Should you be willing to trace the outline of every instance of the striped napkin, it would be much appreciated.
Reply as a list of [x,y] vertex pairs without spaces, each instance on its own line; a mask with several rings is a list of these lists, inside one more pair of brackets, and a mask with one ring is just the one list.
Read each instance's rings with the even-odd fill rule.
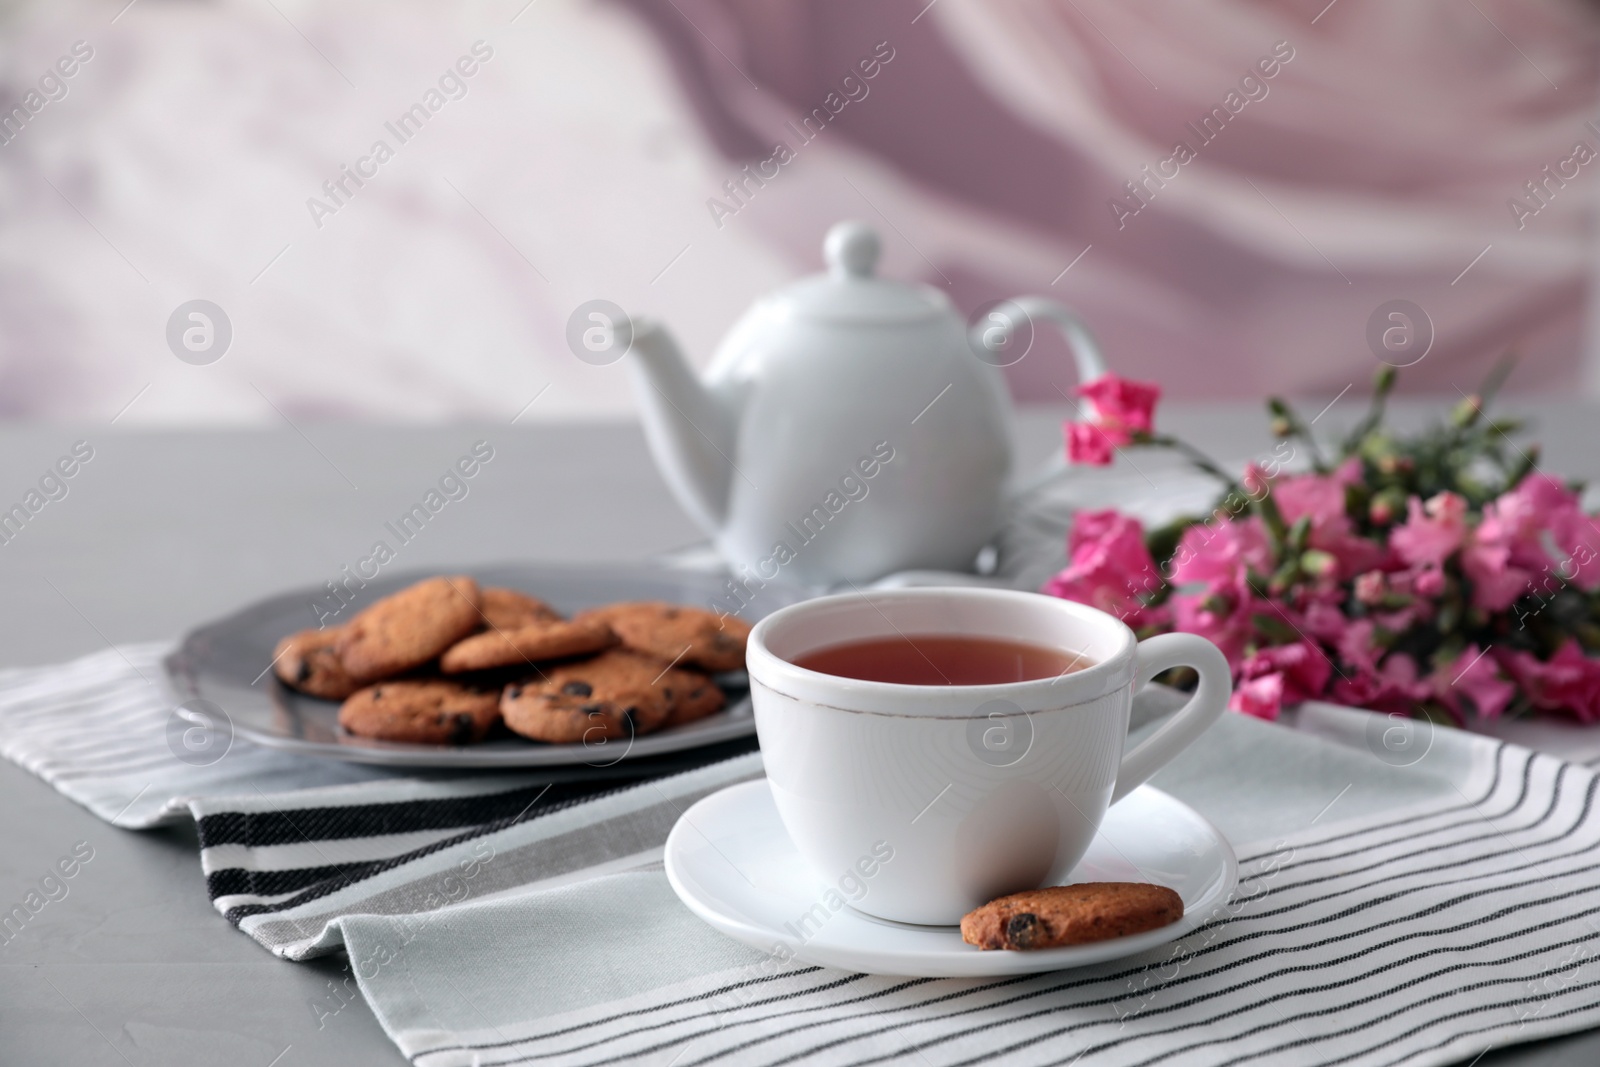
[[[536,785],[512,775],[424,781],[334,765],[299,765],[235,742],[225,758],[203,769],[160,757],[173,704],[159,684],[157,647],[119,649],[60,667],[0,672],[0,732],[5,754],[120,826],[180,816],[198,820],[203,872],[220,913],[277,954],[295,959],[342,950],[357,988],[401,1051],[421,1067],[503,1064],[978,1064],[1439,1064],[1469,1060],[1488,1048],[1600,1025],[1600,825],[1594,769],[1502,742],[1314,704],[1289,717],[1288,729],[1230,715],[1156,779],[1158,785],[1199,809],[1240,846],[1241,887],[1201,928],[1162,949],[1093,968],[988,981],[861,975],[811,967],[740,945],[703,926],[673,896],[660,869],[660,845],[679,814],[702,796],[762,773],[754,753],[649,782]],[[1172,702],[1168,693],[1142,693],[1136,715],[1147,720]]]

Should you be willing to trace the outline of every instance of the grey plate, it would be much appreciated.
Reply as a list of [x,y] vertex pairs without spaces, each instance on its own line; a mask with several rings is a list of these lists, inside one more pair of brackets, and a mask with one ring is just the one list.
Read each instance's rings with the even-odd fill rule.
[[[269,669],[276,643],[287,634],[316,624],[311,603],[327,595],[323,589],[305,589],[273,597],[190,632],[164,666],[180,693],[210,701],[225,711],[238,735],[263,746],[302,754],[380,765],[443,768],[484,768],[590,766],[599,768],[749,737],[756,728],[741,674],[718,678],[730,695],[726,710],[690,724],[637,738],[593,744],[555,745],[501,737],[465,747],[400,744],[354,737],[342,731],[337,722],[339,704],[305,696],[283,686]],[[662,600],[706,607],[725,592],[723,577],[644,564],[579,567],[526,564],[467,570],[480,584],[512,587],[538,596],[564,612],[621,600]],[[740,617],[750,622],[810,595],[797,588],[770,583],[756,592]],[[356,605],[345,609],[341,620],[377,598],[439,571],[383,576],[368,583]]]

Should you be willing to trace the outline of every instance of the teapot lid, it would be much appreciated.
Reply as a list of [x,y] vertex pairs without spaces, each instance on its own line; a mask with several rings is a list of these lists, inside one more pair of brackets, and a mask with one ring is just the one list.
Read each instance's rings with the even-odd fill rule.
[[843,221],[829,228],[823,247],[828,272],[811,275],[772,294],[766,299],[788,315],[840,322],[871,323],[905,323],[953,313],[948,297],[929,286],[900,283],[874,275],[881,248],[879,236],[871,227],[859,221]]

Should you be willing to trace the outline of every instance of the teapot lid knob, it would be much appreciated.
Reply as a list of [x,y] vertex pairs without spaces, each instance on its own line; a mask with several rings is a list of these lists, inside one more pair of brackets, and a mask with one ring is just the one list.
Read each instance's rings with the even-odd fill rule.
[[843,221],[829,228],[824,245],[824,256],[831,274],[838,279],[865,278],[873,275],[881,249],[879,237],[873,229],[864,223],[856,221]]

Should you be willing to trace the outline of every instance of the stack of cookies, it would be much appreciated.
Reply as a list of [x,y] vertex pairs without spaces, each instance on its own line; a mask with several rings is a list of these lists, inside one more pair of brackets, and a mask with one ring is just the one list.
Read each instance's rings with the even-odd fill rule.
[[709,674],[743,668],[747,623],[696,608],[659,602],[614,603],[566,618],[538,598],[508,588],[482,588],[468,576],[426,579],[373,604],[342,627],[303,631],[284,638],[275,650],[274,671],[285,684],[308,695],[343,702],[338,719],[345,730],[359,736],[405,743],[459,745],[483,740],[500,722],[522,737],[549,743],[600,743],[691,722],[722,709],[726,696]]

